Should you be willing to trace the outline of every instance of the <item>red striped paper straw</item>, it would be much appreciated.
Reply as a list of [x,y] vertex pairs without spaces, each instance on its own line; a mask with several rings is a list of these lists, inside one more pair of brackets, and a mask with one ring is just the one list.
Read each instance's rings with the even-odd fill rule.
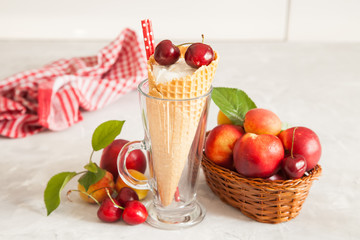
[[154,39],[152,25],[151,20],[147,19],[141,21],[143,32],[143,36],[145,47],[147,58],[148,59],[154,52]]
[[154,46],[154,42],[153,29],[151,20],[147,19],[148,27],[150,31],[149,30],[149,35],[151,51],[150,50],[152,56],[152,53],[153,55],[155,49]]

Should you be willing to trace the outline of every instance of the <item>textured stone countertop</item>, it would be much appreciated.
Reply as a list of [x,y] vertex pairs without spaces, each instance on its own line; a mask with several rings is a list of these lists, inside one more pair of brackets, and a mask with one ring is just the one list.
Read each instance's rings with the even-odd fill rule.
[[[223,203],[211,192],[202,175],[199,180],[198,199],[207,209],[207,214],[203,222],[191,228],[173,231],[158,230],[146,224],[131,227],[121,222],[113,224],[102,223],[96,217],[96,206],[84,204],[74,193],[73,202],[67,201],[63,190],[61,206],[47,218],[43,200],[43,192],[49,178],[56,173],[68,170],[80,171],[87,161],[91,152],[91,136],[94,129],[101,122],[112,119],[127,120],[120,137],[131,140],[142,139],[143,135],[137,92],[131,92],[112,104],[94,112],[83,112],[84,120],[68,129],[60,132],[44,132],[22,139],[0,138],[0,239],[130,239],[134,240],[155,239],[278,239],[360,239],[360,233],[360,159],[359,155],[360,129],[360,44],[262,43],[213,43],[213,48],[217,50],[221,58],[215,80],[214,85],[240,88],[248,93],[258,106],[272,110],[284,121],[294,125],[302,125],[311,128],[319,135],[324,150],[320,162],[323,168],[323,174],[314,184],[299,216],[289,222],[275,225],[259,223],[248,218],[235,209]],[[107,42],[37,41],[0,41],[0,80],[16,72],[39,67],[61,57],[69,57],[95,54]],[[212,103],[209,116],[208,129],[213,128],[216,123],[217,107]],[[76,188],[76,181],[72,180],[65,189]],[[93,159],[98,162],[101,154],[96,152]]]

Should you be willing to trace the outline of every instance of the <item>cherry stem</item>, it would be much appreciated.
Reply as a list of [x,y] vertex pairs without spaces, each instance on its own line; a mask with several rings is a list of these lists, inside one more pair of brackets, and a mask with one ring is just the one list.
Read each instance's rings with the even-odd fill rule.
[[194,43],[189,42],[187,43],[182,43],[178,45],[176,45],[177,47],[186,45],[190,45]]
[[68,194],[66,195],[68,200],[71,202],[73,201],[70,199],[70,194],[74,191],[80,192],[86,195],[91,198],[91,199],[95,201],[95,203],[99,205],[100,206],[101,204],[91,195],[86,192],[84,192],[79,190],[73,189],[74,190],[70,190],[66,193]]
[[[89,193],[91,195],[98,191],[104,189],[106,190],[110,187],[103,187],[99,188]],[[113,189],[112,188],[112,190],[113,190]]]
[[[177,47],[186,45],[190,45],[194,43],[191,42],[186,42],[188,43],[183,43],[176,45]],[[202,36],[202,43],[204,43],[204,34],[200,35]]]
[[116,207],[122,209],[122,210],[126,209],[122,207],[115,203],[107,187],[106,189],[105,189],[108,196],[112,202]]
[[295,136],[295,132],[297,128],[296,126],[293,131],[292,141],[291,152],[291,158],[295,158],[293,156],[293,149]]

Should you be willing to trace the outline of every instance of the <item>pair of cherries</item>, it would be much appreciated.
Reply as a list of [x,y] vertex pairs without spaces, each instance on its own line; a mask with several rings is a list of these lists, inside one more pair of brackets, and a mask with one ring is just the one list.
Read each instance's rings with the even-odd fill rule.
[[100,206],[97,213],[99,219],[105,222],[113,222],[117,221],[122,217],[125,222],[130,225],[136,225],[145,222],[148,215],[147,211],[145,207],[139,200],[137,193],[132,189],[127,187],[123,187],[119,192],[116,198],[114,199],[110,196],[103,201]]
[[[186,63],[190,66],[194,68],[198,68],[204,65],[209,65],[213,61],[214,57],[214,51],[210,46],[203,43],[192,43],[187,49],[184,56]],[[179,60],[180,54],[180,49],[169,40],[162,40],[156,47],[154,53],[154,57],[156,62],[161,65],[167,66],[173,64]]]

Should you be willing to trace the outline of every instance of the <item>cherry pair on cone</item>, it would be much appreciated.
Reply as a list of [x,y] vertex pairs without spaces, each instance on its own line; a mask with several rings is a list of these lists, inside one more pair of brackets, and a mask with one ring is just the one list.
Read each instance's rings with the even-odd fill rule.
[[[184,59],[188,65],[194,68],[198,68],[204,65],[209,65],[213,61],[214,57],[214,52],[212,48],[208,45],[203,43],[192,43],[187,49],[185,53]],[[171,65],[177,62],[180,57],[181,53],[180,54],[180,49],[169,40],[163,40],[156,46],[154,54],[154,59],[158,64],[166,66]],[[186,44],[181,44],[184,45]]]

